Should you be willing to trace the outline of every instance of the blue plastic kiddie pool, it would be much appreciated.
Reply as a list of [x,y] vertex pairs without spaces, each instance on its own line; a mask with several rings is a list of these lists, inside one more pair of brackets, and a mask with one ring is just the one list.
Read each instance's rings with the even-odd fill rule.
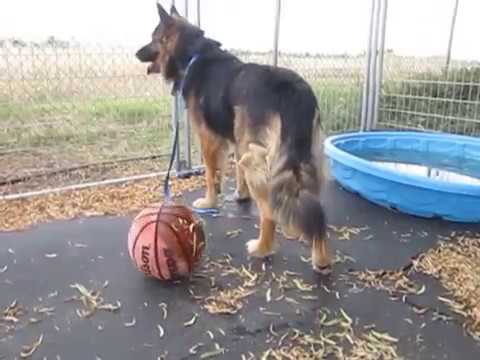
[[429,218],[440,218],[451,221],[462,222],[480,222],[480,139],[471,137],[437,133],[387,131],[385,132],[367,132],[343,134],[329,137],[325,142],[325,152],[330,162],[330,170],[337,181],[346,189],[356,193],[374,203],[409,214]]

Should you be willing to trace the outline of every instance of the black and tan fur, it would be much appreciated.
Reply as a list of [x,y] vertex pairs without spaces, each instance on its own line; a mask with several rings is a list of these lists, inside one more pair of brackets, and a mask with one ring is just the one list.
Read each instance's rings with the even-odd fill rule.
[[[317,101],[311,88],[299,75],[287,69],[243,62],[228,52],[221,49],[221,44],[204,36],[202,30],[190,24],[180,16],[174,7],[168,13],[158,4],[160,22],[153,33],[151,42],[137,52],[138,59],[149,64],[147,73],[161,73],[166,80],[173,83],[173,91],[181,91],[200,142],[206,171],[206,196],[195,201],[194,206],[201,208],[215,207],[217,203],[216,183],[218,179],[217,171],[222,169],[230,145],[234,146],[237,163],[237,200],[254,198],[260,212],[261,222],[259,238],[247,242],[249,255],[263,257],[273,254],[277,247],[275,239],[275,225],[280,224],[285,234],[290,237],[303,237],[312,242],[312,265],[316,271],[328,271],[330,264],[326,243],[326,219],[319,198],[322,180],[322,135]],[[195,55],[196,60],[186,72],[188,64]],[[179,89],[183,78],[185,87]]]

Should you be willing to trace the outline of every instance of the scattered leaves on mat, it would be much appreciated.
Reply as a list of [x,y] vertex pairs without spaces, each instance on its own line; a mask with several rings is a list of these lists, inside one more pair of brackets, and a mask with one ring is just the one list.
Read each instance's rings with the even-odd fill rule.
[[19,322],[21,317],[25,315],[26,311],[24,307],[19,304],[17,300],[15,300],[3,310],[1,315],[0,320],[7,323],[11,323],[15,324]]
[[464,327],[470,335],[478,341],[480,341],[480,304],[478,299],[480,299],[480,236],[469,234],[452,234],[452,238],[447,242],[442,240],[437,247],[429,250],[412,262],[415,270],[438,279],[442,285],[454,299],[439,297],[439,300],[446,304],[454,312],[465,318]]
[[54,314],[55,310],[55,308],[53,307],[35,307],[34,306],[33,311],[39,314],[48,315],[46,316],[51,316]]
[[[161,200],[159,190],[164,179],[158,178],[144,180],[109,186],[102,186],[80,190],[63,192],[12,200],[0,200],[0,211],[3,215],[0,219],[0,231],[7,231],[22,230],[35,224],[55,220],[64,220],[82,216],[119,215],[125,215],[141,209],[150,204]],[[204,176],[194,176],[187,179],[172,179],[172,193],[176,196],[184,192],[199,188],[204,185]]]
[[372,329],[362,332],[354,330],[352,318],[342,309],[333,314],[329,309],[322,309],[319,313],[319,329],[313,330],[307,333],[296,329],[289,330],[283,335],[270,331],[272,338],[270,342],[275,345],[264,352],[259,359],[266,360],[287,360],[298,359],[317,360],[329,358],[347,360],[398,360],[396,344],[398,340],[388,334]]
[[242,233],[242,229],[237,229],[235,230],[227,231],[226,233],[226,237],[231,238],[233,238],[237,237]]
[[161,303],[158,305],[162,311],[163,315],[163,319],[166,320],[168,316],[168,308],[166,303]]
[[337,235],[338,240],[344,240],[349,241],[347,240],[352,240],[352,236],[356,236],[360,234],[361,232],[369,229],[368,226],[362,227],[355,227],[343,226],[339,227],[332,225],[328,225],[329,230],[334,231]]
[[136,324],[136,319],[134,316],[131,321],[127,322],[124,323],[124,326],[127,327],[134,327]]
[[211,314],[234,314],[241,310],[243,306],[242,300],[250,295],[256,291],[247,289],[241,287],[219,291],[205,298],[203,307]]
[[204,343],[198,343],[196,344],[189,349],[189,353],[193,355],[197,354],[199,350],[200,347],[204,346]]
[[410,279],[405,272],[400,270],[396,271],[378,270],[375,271],[371,270],[367,270],[363,271],[358,271],[350,272],[356,279],[363,283],[365,287],[374,288],[378,290],[383,290],[389,292],[390,294],[397,293],[411,295],[421,295],[425,290],[425,286],[417,283]]
[[43,334],[41,334],[39,338],[30,345],[26,345],[22,346],[22,350],[20,354],[20,357],[23,358],[28,358],[32,356],[33,354],[43,342]]
[[164,337],[165,333],[165,331],[163,327],[159,324],[158,323],[157,328],[159,332],[159,337],[162,338]]
[[184,326],[187,327],[193,326],[195,324],[198,317],[198,315],[196,312],[191,319],[185,322],[184,321]]
[[87,318],[93,315],[97,310],[101,310],[113,312],[120,310],[121,304],[118,300],[116,304],[106,303],[100,291],[89,290],[84,286],[80,284],[76,283],[69,286],[79,292],[80,296],[74,296],[67,301],[73,300],[80,301],[84,305],[85,309],[76,309],[77,315],[81,318]]
[[206,359],[214,357],[225,354],[225,348],[219,347],[221,346],[217,343],[215,343],[215,348],[214,350],[203,353],[200,355],[200,359]]
[[[204,270],[207,278],[211,279],[211,286],[210,293],[204,296],[193,296],[201,301],[202,307],[211,314],[234,314],[243,308],[243,300],[255,292],[254,287],[258,284],[259,274],[253,271],[250,266],[246,267],[245,265],[238,267],[232,265],[230,256],[226,255],[223,259],[208,261],[204,266]],[[236,286],[230,286],[227,290],[217,289],[216,284],[215,277],[209,277],[208,274],[218,274],[220,273],[222,277],[233,276],[235,282],[240,283]],[[201,275],[200,278],[204,278],[206,276]]]
[[366,333],[362,334],[353,341],[353,346],[351,352],[348,354],[347,359],[352,360],[378,360],[376,359],[388,360],[399,359],[399,358],[395,344],[399,341],[398,340],[385,333],[381,333],[374,330],[371,330]]

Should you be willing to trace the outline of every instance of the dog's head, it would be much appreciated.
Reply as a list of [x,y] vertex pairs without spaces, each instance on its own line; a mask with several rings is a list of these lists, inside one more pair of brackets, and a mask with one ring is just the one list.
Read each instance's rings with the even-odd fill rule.
[[202,30],[188,23],[188,21],[181,17],[173,4],[169,13],[163,8],[161,4],[157,3],[158,13],[161,20],[153,32],[151,41],[137,52],[136,56],[141,62],[150,63],[147,69],[147,74],[151,74],[160,73],[167,81],[176,80],[184,69],[189,59],[201,39],[204,39]]

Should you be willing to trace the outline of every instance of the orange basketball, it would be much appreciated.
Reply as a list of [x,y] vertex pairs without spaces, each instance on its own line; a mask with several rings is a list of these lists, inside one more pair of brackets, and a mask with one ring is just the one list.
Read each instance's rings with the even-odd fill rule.
[[181,205],[171,204],[155,204],[143,210],[135,217],[131,226],[128,237],[128,247],[130,256],[135,266],[143,273],[161,280],[174,280],[189,275],[201,256],[205,247],[205,237],[202,225],[196,218],[189,208]]

